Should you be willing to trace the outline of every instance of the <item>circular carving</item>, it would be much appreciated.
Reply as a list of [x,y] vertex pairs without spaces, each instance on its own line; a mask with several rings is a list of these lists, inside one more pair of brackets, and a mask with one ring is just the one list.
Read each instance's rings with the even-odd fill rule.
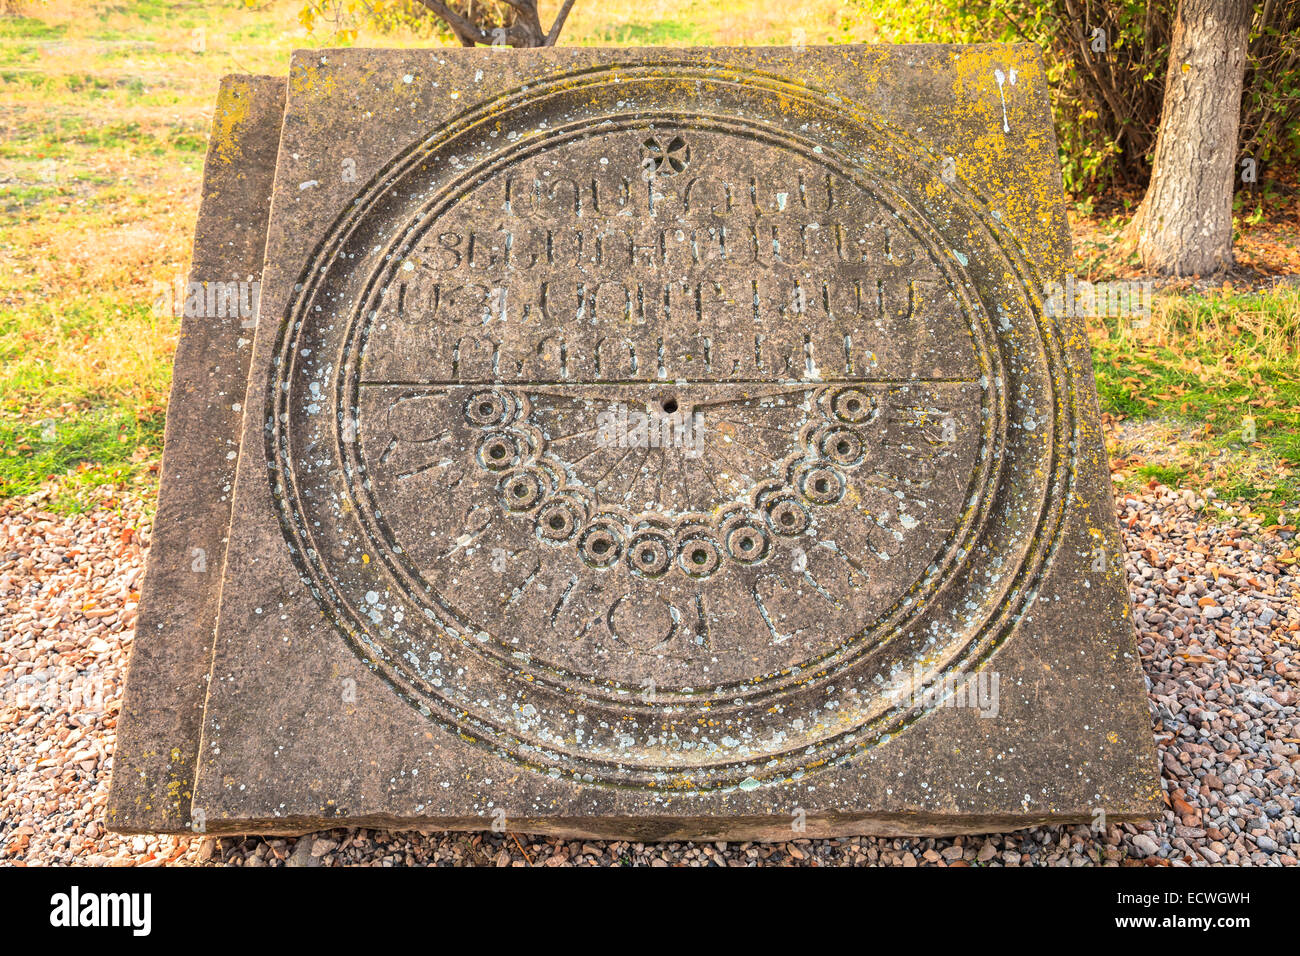
[[503,427],[509,423],[515,411],[514,403],[507,394],[497,391],[480,391],[471,395],[465,402],[465,412],[467,420],[472,424],[480,428]]
[[507,509],[513,512],[523,512],[532,510],[542,498],[545,492],[545,481],[541,472],[535,469],[522,469],[508,476],[502,484],[503,501]]
[[817,505],[829,505],[837,503],[845,494],[845,479],[837,469],[826,465],[806,464],[799,467],[796,472],[796,485],[807,500]]
[[729,557],[743,564],[753,564],[767,557],[770,547],[770,543],[767,532],[757,519],[746,516],[729,522],[724,528],[726,548]]
[[862,439],[852,428],[836,427],[822,432],[817,443],[818,449],[823,456],[835,464],[846,467],[856,466],[862,462],[865,447]]
[[523,456],[518,438],[508,432],[493,432],[484,436],[479,443],[477,459],[480,465],[486,470],[497,472],[506,471],[519,465]]
[[584,561],[590,566],[601,569],[610,567],[618,561],[622,552],[623,542],[621,529],[618,524],[607,519],[599,519],[583,530],[579,543],[579,550]]
[[537,534],[543,540],[553,544],[559,544],[570,541],[576,536],[585,520],[585,510],[574,499],[558,498],[547,502],[539,510],[536,524]]
[[[268,388],[266,451],[274,494],[295,560],[340,636],[423,716],[525,768],[623,787],[696,791],[763,785],[830,766],[886,739],[929,706],[902,693],[896,674],[958,677],[988,658],[1029,603],[1054,545],[1070,483],[1074,394],[1056,328],[1045,320],[1023,257],[976,196],[939,180],[925,151],[836,101],[771,77],[683,65],[669,76],[652,67],[603,68],[530,86],[464,115],[390,164],[321,244],[289,306]],[[633,189],[651,138],[662,148],[655,189]],[[595,235],[635,259],[597,261]],[[762,225],[764,242],[735,244]],[[364,598],[382,592],[384,614]]]
[[804,534],[809,528],[810,518],[805,508],[792,495],[781,495],[769,500],[765,509],[767,521],[775,534],[784,536],[793,537]]
[[722,563],[722,554],[718,546],[707,533],[701,530],[690,530],[681,537],[677,548],[678,564],[687,575],[694,578],[707,578],[716,572]]
[[637,533],[628,545],[628,556],[632,567],[638,574],[650,578],[660,577],[671,568],[674,550],[671,538],[660,530],[645,530]]
[[835,417],[841,421],[848,423],[857,424],[868,420],[874,411],[875,403],[871,396],[857,388],[848,388],[835,392],[832,397],[831,404]]

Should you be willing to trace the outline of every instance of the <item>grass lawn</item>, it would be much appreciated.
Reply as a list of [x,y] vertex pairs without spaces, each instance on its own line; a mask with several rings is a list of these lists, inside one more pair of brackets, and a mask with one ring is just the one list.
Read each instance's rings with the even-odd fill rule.
[[[285,72],[291,49],[339,43],[327,27],[307,36],[297,18],[301,0],[267,2],[168,0],[105,3],[50,0],[22,5],[30,15],[0,17],[0,459],[0,498],[43,493],[54,510],[85,509],[123,486],[147,489],[156,479],[177,320],[152,312],[153,289],[186,272],[210,114],[219,76],[231,72]],[[1296,292],[1163,299],[1148,328],[1098,327],[1094,339],[1102,407],[1117,423],[1113,453],[1121,482],[1160,481],[1214,489],[1275,517],[1297,508],[1300,449],[1300,367],[1296,350],[1300,307]],[[874,32],[866,16],[835,0],[806,0],[798,4],[695,0],[579,0],[564,36],[570,45],[773,44],[872,41]],[[1104,231],[1081,215],[1087,239],[1079,244],[1080,273],[1096,279],[1106,258]],[[1264,216],[1252,206],[1241,216],[1245,248],[1270,224],[1300,222],[1295,208]],[[1268,230],[1264,254],[1300,263],[1297,229]],[[357,45],[400,46],[437,43],[426,32],[360,33]],[[544,21],[557,5],[544,2]]]
[[1120,488],[1154,480],[1172,487],[1187,486],[1202,491],[1210,489],[1226,501],[1243,503],[1271,519],[1294,524],[1300,506],[1300,339],[1300,286],[1254,294],[1218,293],[1157,296],[1151,319],[1145,324],[1110,319],[1093,329],[1092,341],[1100,404],[1110,421],[1112,468]]

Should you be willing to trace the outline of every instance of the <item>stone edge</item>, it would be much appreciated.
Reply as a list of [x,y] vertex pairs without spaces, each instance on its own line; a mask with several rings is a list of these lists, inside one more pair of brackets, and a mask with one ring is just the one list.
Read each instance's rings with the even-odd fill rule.
[[[212,318],[201,315],[183,317],[174,363],[166,425],[159,499],[120,716],[105,821],[112,832],[186,833],[192,831],[191,798],[232,505],[231,488],[237,457],[253,332],[240,317]],[[260,282],[273,178],[287,85],[285,77],[228,75],[220,83],[204,170],[202,199],[197,219],[189,282],[231,281]],[[214,390],[237,399],[213,402]],[[209,487],[209,493],[195,494],[195,487]]]

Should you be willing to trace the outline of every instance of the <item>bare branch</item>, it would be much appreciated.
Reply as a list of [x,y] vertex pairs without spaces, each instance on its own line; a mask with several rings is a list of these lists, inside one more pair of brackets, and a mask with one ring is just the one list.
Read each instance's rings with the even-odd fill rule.
[[544,42],[544,46],[555,46],[557,42],[566,20],[576,0],[566,0],[558,13]]
[[537,8],[536,0],[500,0],[514,10],[516,15],[515,22],[511,27],[520,29],[527,42],[518,45],[532,47],[541,46],[544,42],[544,36]]
[[421,4],[448,24],[463,45],[469,47],[503,41],[511,47],[538,47],[555,45],[575,0],[565,0],[549,32],[542,29],[536,0],[497,0],[504,6],[509,8],[511,14],[505,18],[505,25],[490,30],[482,24],[497,22],[490,12],[474,12],[472,5],[465,14],[459,13],[443,0],[418,0]]
[[419,2],[447,22],[462,44],[468,47],[473,46],[477,43],[490,43],[491,37],[482,27],[457,13],[439,0],[419,0]]

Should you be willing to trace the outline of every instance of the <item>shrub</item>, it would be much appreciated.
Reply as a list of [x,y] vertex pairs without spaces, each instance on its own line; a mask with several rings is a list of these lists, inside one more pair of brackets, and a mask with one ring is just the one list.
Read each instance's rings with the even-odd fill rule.
[[[1066,189],[1077,195],[1101,193],[1115,186],[1144,187],[1149,176],[1160,116],[1176,0],[957,0],[916,0],[902,5],[880,0],[857,0],[872,13],[883,38],[899,42],[1032,41],[1044,49]],[[1300,163],[1300,0],[1265,0],[1256,7],[1251,30],[1241,114],[1238,155],[1252,157],[1260,167],[1295,169]]]

